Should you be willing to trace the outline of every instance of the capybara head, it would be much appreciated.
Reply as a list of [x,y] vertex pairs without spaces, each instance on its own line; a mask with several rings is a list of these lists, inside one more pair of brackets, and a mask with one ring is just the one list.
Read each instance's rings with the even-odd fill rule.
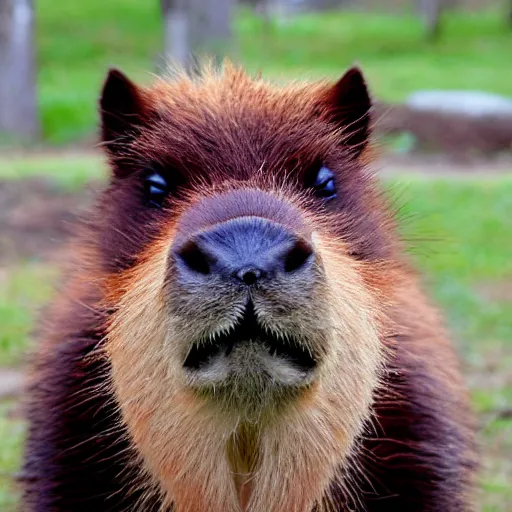
[[[361,72],[353,67],[337,83],[299,84],[278,88],[227,64],[222,72],[205,71],[199,76],[159,80],[150,88],[139,88],[118,71],[110,71],[101,99],[102,135],[112,170],[111,183],[101,199],[98,238],[100,261],[105,276],[106,306],[112,312],[105,343],[113,389],[123,420],[145,472],[178,511],[300,511],[322,506],[326,487],[351,451],[369,413],[383,359],[381,313],[386,299],[382,268],[392,260],[393,246],[389,219],[366,165],[371,103]],[[289,475],[286,486],[278,476]]]

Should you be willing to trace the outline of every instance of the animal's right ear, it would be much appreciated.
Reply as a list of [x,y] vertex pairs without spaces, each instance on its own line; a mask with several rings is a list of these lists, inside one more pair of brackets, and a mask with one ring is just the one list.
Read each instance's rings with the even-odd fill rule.
[[103,86],[100,101],[101,133],[102,142],[114,160],[122,158],[127,146],[133,139],[140,128],[145,123],[147,116],[147,110],[142,91],[118,69],[110,69]]
[[367,145],[370,134],[370,115],[372,103],[364,77],[359,67],[352,67],[342,77],[327,93],[324,99],[324,107],[327,113],[327,118],[344,132],[342,143],[349,148],[355,156],[359,157]]

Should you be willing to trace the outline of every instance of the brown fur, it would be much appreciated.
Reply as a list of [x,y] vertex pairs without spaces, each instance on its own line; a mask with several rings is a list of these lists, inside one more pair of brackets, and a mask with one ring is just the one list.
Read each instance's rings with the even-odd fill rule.
[[[63,472],[95,455],[88,434],[77,433],[71,409],[93,399],[92,409],[80,412],[84,424],[108,426],[115,440],[110,465],[99,457],[95,464],[109,475],[102,492],[112,494],[111,510],[174,510],[178,512],[294,512],[358,510],[471,511],[474,468],[472,421],[456,359],[437,312],[426,301],[404,255],[391,216],[366,165],[369,153],[364,147],[368,137],[366,97],[356,73],[352,90],[325,83],[276,88],[261,80],[252,81],[240,70],[228,65],[221,75],[207,71],[196,81],[182,76],[170,82],[159,80],[151,89],[129,89],[126,103],[135,101],[136,115],[131,115],[127,132],[121,118],[104,113],[103,133],[113,171],[112,183],[100,199],[76,251],[82,268],[53,312],[50,329],[40,349],[33,379],[33,409],[27,452],[27,507],[38,512],[69,510],[71,499],[60,488]],[[238,295],[194,295],[176,284],[168,255],[174,240],[220,221],[222,216],[268,215],[310,240],[318,257],[313,281],[305,287],[283,282],[253,300],[272,329],[294,333],[321,361],[312,381],[295,391],[257,396],[248,393],[239,402],[220,392],[202,391],[180,370],[190,342],[211,331],[239,302]],[[179,172],[187,185],[160,210],[148,210],[141,202],[140,172],[150,161]],[[325,207],[300,187],[306,172],[319,161],[335,170],[340,197]],[[95,331],[85,357],[67,353],[85,346],[78,333],[86,329]],[[77,376],[76,364],[97,380],[84,389]],[[50,412],[41,409],[63,400],[56,425],[50,425]],[[67,448],[71,460],[56,462],[57,450]],[[73,449],[67,442],[64,428],[73,433]],[[50,478],[40,468],[50,462]],[[85,496],[76,506],[92,506]],[[69,381],[56,376],[57,366]],[[124,107],[122,93],[114,100]]]

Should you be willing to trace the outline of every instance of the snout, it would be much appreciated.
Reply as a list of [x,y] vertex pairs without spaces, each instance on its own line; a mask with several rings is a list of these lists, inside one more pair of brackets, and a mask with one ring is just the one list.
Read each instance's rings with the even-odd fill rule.
[[290,203],[268,193],[253,189],[232,191],[207,198],[191,206],[180,220],[176,236],[170,248],[167,285],[169,309],[175,329],[183,337],[182,367],[191,385],[205,389],[228,389],[228,395],[242,397],[265,394],[264,390],[286,387],[300,388],[310,383],[325,351],[326,337],[321,310],[322,266],[312,244],[311,233],[301,212]]
[[315,257],[311,243],[302,236],[298,235],[286,226],[258,216],[245,216],[219,223],[175,243],[171,251],[176,265],[177,276],[185,284],[195,287],[199,281],[205,283],[210,279],[220,280],[224,282],[250,287],[262,282],[268,282],[301,276],[306,279]]

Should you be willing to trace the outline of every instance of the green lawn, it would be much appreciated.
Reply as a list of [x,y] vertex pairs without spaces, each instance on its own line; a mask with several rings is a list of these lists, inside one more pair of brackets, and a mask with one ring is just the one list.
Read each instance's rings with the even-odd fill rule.
[[99,154],[88,152],[82,154],[73,152],[44,155],[37,152],[31,155],[21,157],[16,156],[0,158],[0,180],[17,180],[34,177],[45,177],[55,180],[56,185],[67,190],[78,190],[92,180],[100,180],[106,177],[104,162],[106,160]]
[[[386,184],[394,201],[400,206],[401,229],[419,266],[425,273],[426,285],[446,312],[458,348],[463,358],[468,382],[471,387],[474,405],[479,415],[480,435],[485,466],[482,476],[482,510],[486,512],[504,512],[512,509],[512,420],[500,414],[512,405],[512,257],[512,178],[510,174],[490,178],[446,179],[416,176],[389,178]],[[55,269],[41,262],[18,263],[0,272],[0,323],[3,327],[0,339],[0,365],[15,365],[22,361],[27,347],[35,310],[48,299],[56,274]],[[0,510],[7,511],[15,496],[8,490],[9,476],[16,468],[23,431],[19,420],[9,418],[6,413],[9,404],[0,404]],[[67,156],[61,161],[54,157],[40,161],[40,169],[50,174],[61,186],[77,188],[88,175],[98,177],[102,172],[98,156],[80,157]],[[18,178],[38,174],[33,159],[14,161],[0,161],[0,177]]]
[[[465,362],[465,372],[471,389],[474,406],[479,415],[480,436],[484,465],[482,476],[483,504],[482,511],[504,512],[512,509],[512,420],[510,414],[512,401],[512,175],[503,178],[460,181],[414,179],[406,185],[407,206],[402,213],[407,219],[403,225],[405,236],[411,240],[412,252],[425,275],[426,284],[445,311],[458,348]],[[508,411],[505,418],[501,417],[501,411]]]
[[[236,45],[232,53],[235,60],[242,62],[252,71],[262,70],[265,75],[278,79],[337,76],[355,60],[366,70],[371,86],[377,96],[387,100],[402,100],[412,91],[421,88],[476,88],[512,96],[512,81],[505,78],[505,70],[509,69],[512,52],[512,33],[498,10],[470,14],[450,13],[446,16],[445,33],[438,42],[431,44],[425,41],[419,19],[410,15],[397,16],[351,12],[331,13],[301,16],[288,23],[273,23],[269,26],[248,11],[241,10],[235,20]],[[95,103],[107,66],[119,66],[139,81],[147,82],[160,59],[162,32],[158,1],[122,0],[89,0],[85,2],[57,2],[53,0],[39,0],[36,4],[38,28],[39,98],[45,141],[52,143],[65,143],[82,139],[94,139],[96,118]]]
[[29,345],[29,338],[34,326],[34,312],[51,297],[53,289],[52,284],[57,274],[56,269],[43,263],[31,262],[25,262],[11,265],[0,272],[0,366],[16,366],[21,362]]
[[1,442],[0,457],[0,509],[4,512],[14,512],[16,505],[16,494],[12,488],[12,476],[18,470],[19,462],[19,456],[23,440],[24,426],[20,420],[9,418],[9,412],[12,406],[11,402],[0,403],[0,438]]

